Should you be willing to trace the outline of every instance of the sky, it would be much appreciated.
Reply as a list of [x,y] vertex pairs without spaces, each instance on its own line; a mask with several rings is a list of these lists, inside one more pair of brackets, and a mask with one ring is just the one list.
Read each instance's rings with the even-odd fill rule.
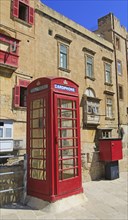
[[41,0],[44,4],[63,15],[79,24],[83,26],[87,29],[93,31],[97,29],[97,24],[98,18],[100,18],[106,15],[111,12],[112,13],[120,20],[120,24],[124,26],[128,31],[128,0]]

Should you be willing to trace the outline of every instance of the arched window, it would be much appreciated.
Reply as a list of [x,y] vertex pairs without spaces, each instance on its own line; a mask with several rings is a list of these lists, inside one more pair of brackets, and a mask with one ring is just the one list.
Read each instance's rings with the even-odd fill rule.
[[95,97],[95,94],[93,89],[89,88],[87,90],[86,88],[85,95],[88,97]]
[[93,125],[97,126],[99,123],[99,105],[100,99],[96,97],[95,91],[91,88],[87,88],[84,93],[84,97],[86,97],[84,102],[83,111],[83,120],[84,126],[82,127],[87,127],[88,125],[93,126]]

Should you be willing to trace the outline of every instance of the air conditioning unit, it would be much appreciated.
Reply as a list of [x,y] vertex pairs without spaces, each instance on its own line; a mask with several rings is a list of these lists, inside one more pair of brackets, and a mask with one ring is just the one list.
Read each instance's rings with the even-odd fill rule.
[[16,45],[17,47],[16,42],[15,40],[14,43],[12,45],[12,52],[16,52]]
[[13,140],[13,146],[14,150],[20,149],[23,148],[23,140]]

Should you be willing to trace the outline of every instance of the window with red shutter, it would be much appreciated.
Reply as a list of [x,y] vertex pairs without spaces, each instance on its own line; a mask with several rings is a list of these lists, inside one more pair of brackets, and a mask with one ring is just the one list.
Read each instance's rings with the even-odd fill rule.
[[27,105],[26,100],[27,92],[27,88],[23,87],[20,87],[20,106],[22,107],[26,107]]
[[29,4],[29,0],[13,0],[13,16],[32,25],[34,22],[34,8],[30,7]]
[[30,82],[31,81],[19,79],[19,85],[16,85],[14,89],[14,107],[26,107],[26,99],[27,91],[27,87]]
[[29,10],[29,6],[26,5],[20,2],[19,3],[19,19],[24,20],[22,21],[28,22],[28,16]]

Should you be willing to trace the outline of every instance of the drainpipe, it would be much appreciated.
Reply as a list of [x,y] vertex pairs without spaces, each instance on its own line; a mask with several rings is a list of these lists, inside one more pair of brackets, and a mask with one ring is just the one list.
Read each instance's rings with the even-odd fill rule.
[[120,120],[119,105],[119,94],[118,81],[118,77],[117,62],[116,49],[115,34],[114,30],[115,30],[114,20],[114,16],[112,13],[112,22],[113,36],[113,45],[114,51],[115,65],[116,80],[116,87],[117,101],[117,113],[118,125],[118,129],[120,125]]

